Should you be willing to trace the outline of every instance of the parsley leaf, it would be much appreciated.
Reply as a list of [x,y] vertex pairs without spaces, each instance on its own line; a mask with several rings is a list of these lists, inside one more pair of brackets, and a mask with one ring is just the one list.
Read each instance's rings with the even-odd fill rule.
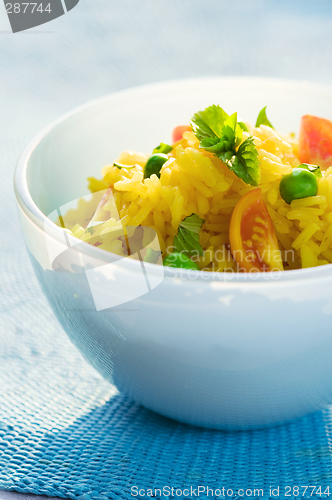
[[243,124],[237,123],[237,113],[229,115],[219,106],[213,105],[197,113],[193,117],[191,123],[192,129],[196,136],[200,141],[200,147],[214,154],[220,159],[241,179],[248,184],[255,186],[259,185],[260,176],[258,154],[251,136],[242,144]]
[[308,170],[316,176],[316,178],[321,178],[322,176],[322,175],[320,167],[321,166],[309,164],[303,163],[296,168],[304,169]]
[[173,147],[169,145],[164,143],[160,143],[160,145],[153,149],[152,155],[153,154],[160,153],[167,154],[174,149],[173,148]]
[[182,252],[188,255],[193,255],[196,251],[201,257],[203,254],[203,250],[199,242],[199,235],[201,228],[205,221],[196,214],[191,214],[191,215],[182,220],[180,224],[179,223],[178,234],[174,238],[174,252]]
[[236,156],[233,162],[229,168],[239,177],[248,184],[256,186],[259,184],[260,176],[259,168],[258,153],[254,144],[252,136],[250,137],[241,144],[239,148]]
[[201,112],[196,113],[193,117],[191,122],[191,126],[194,133],[199,140],[203,140],[212,137],[218,137],[214,132],[209,126],[208,123],[209,119],[207,111],[212,108],[216,106],[211,106],[210,108],[206,108],[206,110]]
[[246,124],[245,123],[240,121],[239,123],[238,121],[238,124],[241,128],[243,131],[249,132],[249,130]]
[[261,125],[265,125],[271,127],[269,128],[274,128],[268,119],[266,114],[266,110],[267,106],[265,106],[259,113],[256,122],[255,127],[259,127]]

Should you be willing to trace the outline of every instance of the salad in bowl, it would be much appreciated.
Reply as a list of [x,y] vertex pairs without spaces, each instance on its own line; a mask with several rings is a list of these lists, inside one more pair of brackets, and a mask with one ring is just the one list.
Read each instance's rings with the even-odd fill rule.
[[299,82],[244,78],[207,78],[163,83],[120,92],[88,104],[64,116],[38,135],[22,155],[15,174],[15,187],[23,233],[34,270],[49,303],[64,330],[90,364],[125,395],[152,410],[187,423],[226,430],[257,428],[281,423],[332,403],[331,330],[332,302],[332,187],[331,150],[332,88]]
[[[190,125],[177,126],[172,132],[173,144],[160,143],[150,155],[126,150],[111,163],[103,167],[101,179],[89,177],[89,188],[92,193],[106,190],[98,204],[85,201],[62,217],[58,222],[74,236],[90,244],[124,257],[130,255],[130,247],[126,227],[137,227],[136,238],[143,245],[143,226],[155,229],[165,266],[212,272],[261,272],[289,270],[320,266],[332,263],[332,122],[326,119],[309,115],[302,116],[299,138],[292,134],[284,135],[277,132],[267,118],[265,106],[260,112],[254,126],[237,120],[237,112],[229,116],[218,104],[194,114]],[[159,251],[147,248],[143,256],[146,262],[159,263]]]

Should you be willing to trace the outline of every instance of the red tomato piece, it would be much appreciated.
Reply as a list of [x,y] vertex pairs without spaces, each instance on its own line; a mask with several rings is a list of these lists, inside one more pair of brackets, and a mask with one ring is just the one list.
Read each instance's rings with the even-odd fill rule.
[[325,169],[332,165],[332,122],[326,119],[321,118],[309,115],[304,115],[301,120],[299,139],[299,158],[302,163],[306,163],[318,165],[323,169]]
[[176,127],[175,127],[172,134],[173,143],[175,143],[181,140],[184,132],[190,131],[192,130],[190,126],[188,125],[181,125]]
[[240,199],[235,208],[231,218],[229,234],[231,250],[234,259],[240,267],[240,271],[249,272],[266,272],[283,270],[283,266],[280,252],[273,224],[262,196],[260,188],[250,191]]

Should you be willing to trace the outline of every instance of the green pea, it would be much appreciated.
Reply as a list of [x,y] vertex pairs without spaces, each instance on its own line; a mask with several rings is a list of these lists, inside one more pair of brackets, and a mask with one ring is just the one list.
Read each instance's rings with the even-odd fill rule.
[[296,199],[300,199],[316,195],[318,191],[318,182],[316,176],[311,172],[302,168],[294,168],[291,174],[283,176],[280,183],[280,194],[283,199],[289,204]]
[[176,268],[180,268],[194,270],[200,270],[198,265],[194,262],[187,256],[183,253],[177,252],[175,252],[170,254],[164,259],[163,264],[165,266]]
[[161,153],[157,153],[150,156],[145,165],[144,170],[144,178],[149,178],[152,174],[156,174],[160,179],[160,171],[163,165],[169,158],[166,154]]

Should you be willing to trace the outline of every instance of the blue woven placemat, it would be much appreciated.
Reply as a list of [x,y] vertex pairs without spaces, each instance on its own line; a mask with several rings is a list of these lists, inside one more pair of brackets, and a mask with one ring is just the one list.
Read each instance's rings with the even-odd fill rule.
[[264,497],[269,497],[270,486],[285,491],[285,486],[322,486],[323,492],[332,481],[330,435],[332,412],[317,413],[282,427],[262,431],[230,433],[200,429],[183,425],[157,415],[127,400],[96,375],[79,356],[60,330],[54,326],[52,338],[41,334],[37,336],[25,331],[18,331],[15,345],[8,341],[5,363],[10,359],[16,370],[3,374],[0,404],[0,487],[18,491],[81,499],[131,498],[136,487],[144,490],[138,498],[147,498],[148,490],[167,486],[182,490],[193,488],[194,492],[200,486],[220,490],[220,497],[224,487],[226,497],[235,498],[239,488],[264,489]]
[[[293,487],[310,485],[323,493],[332,482],[332,454],[330,437],[332,418],[332,411],[319,412],[283,426],[260,431],[229,433],[190,427],[159,416],[129,401],[103,380],[88,366],[68,340],[49,311],[34,279],[23,248],[17,249],[18,271],[24,279],[26,299],[16,304],[24,323],[20,326],[12,321],[13,303],[7,304],[3,296],[1,319],[6,323],[8,335],[2,337],[1,352],[0,439],[0,488],[67,498],[92,499],[110,499],[148,498],[159,490],[172,498],[196,497],[199,486],[211,489],[208,495],[200,489],[200,498],[214,497],[227,498],[240,498],[238,489],[263,490],[264,498],[270,498],[270,487],[279,488],[279,498],[286,498],[287,486]],[[7,286],[15,285],[16,280],[3,270],[2,275]],[[301,497],[310,498],[311,488]]]
[[[331,2],[326,0],[267,1],[178,0],[156,1],[151,0],[107,2],[103,0],[82,0],[72,12],[33,34],[10,35],[0,31],[0,85],[1,105],[0,128],[0,253],[0,488],[70,498],[91,499],[113,499],[148,498],[164,487],[165,498],[197,498],[198,486],[209,487],[208,498],[241,498],[242,488],[256,497],[254,489],[263,489],[264,498],[270,498],[270,486],[279,498],[296,498],[298,487],[310,485],[310,489],[299,488],[299,498],[318,498],[332,482],[331,410],[315,414],[282,427],[247,433],[226,433],[193,428],[165,419],[130,402],[105,382],[85,363],[59,327],[38,287],[29,263],[15,215],[15,204],[11,186],[14,165],[24,146],[38,130],[60,114],[88,100],[118,89],[152,81],[189,76],[236,74],[263,75],[315,80],[328,83],[332,81],[332,66],[326,62],[332,47]],[[2,23],[5,15],[0,20],[0,30],[9,29]],[[135,496],[135,486],[141,489],[141,495]]]

